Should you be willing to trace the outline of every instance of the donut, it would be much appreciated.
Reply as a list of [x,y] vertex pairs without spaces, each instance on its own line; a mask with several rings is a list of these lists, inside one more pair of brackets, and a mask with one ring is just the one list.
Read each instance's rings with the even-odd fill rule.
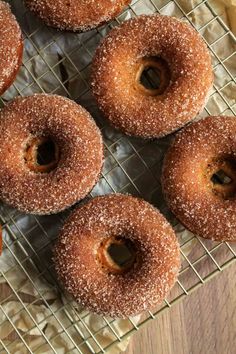
[[220,241],[236,241],[236,128],[236,118],[232,117],[220,116],[216,117],[210,116],[189,126],[180,132],[169,149],[164,160],[162,180],[163,189],[167,203],[174,214],[190,231],[199,236],[210,239]]
[[74,211],[65,224],[54,249],[54,264],[59,281],[80,305],[98,314],[122,318],[140,313],[162,302],[175,282],[179,271],[180,263],[180,255],[178,242],[173,229],[163,216],[152,206],[143,200],[128,195],[115,194],[104,196],[96,197]]
[[17,22],[15,17],[12,13],[8,4],[3,1],[0,1],[0,96],[10,87],[14,80],[22,63],[23,47],[23,43],[21,30]]
[[[146,15],[124,22],[121,26],[113,29],[102,42],[96,51],[92,66],[91,87],[100,109],[113,126],[127,134],[145,138],[155,138],[164,136],[178,129],[191,120],[202,110],[213,81],[211,58],[206,46],[200,36],[191,26],[172,17],[156,15]],[[149,80],[147,74],[154,71],[158,82],[150,88],[144,83],[144,79]]]
[[129,4],[131,0],[105,0],[101,1],[87,0],[77,1],[79,0],[57,0],[55,3],[55,0],[25,0],[26,5],[33,13],[41,18],[47,25],[63,30],[78,32],[83,32],[95,28],[104,23],[105,23],[114,18],[120,13],[125,6]]
[[26,98],[18,98],[4,107],[0,113],[0,199],[23,212],[37,214],[48,214],[60,212],[86,196],[98,180],[103,162],[103,147],[101,134],[88,112],[71,100],[55,95],[37,94]]

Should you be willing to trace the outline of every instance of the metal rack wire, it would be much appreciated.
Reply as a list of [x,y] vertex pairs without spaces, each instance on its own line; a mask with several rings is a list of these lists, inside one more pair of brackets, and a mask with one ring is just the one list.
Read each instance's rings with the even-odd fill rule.
[[[214,69],[216,76],[220,73],[224,80],[216,80],[207,105],[203,114],[224,114],[235,115],[236,107],[236,66],[232,66],[233,60],[236,64],[236,39],[216,12],[214,6],[214,1],[200,0],[189,2],[188,11],[182,7],[182,0],[135,0],[123,13],[108,25],[85,34],[65,34],[46,27],[38,20],[29,23],[28,19],[33,16],[21,5],[20,10],[18,1],[11,1],[24,33],[25,48],[24,61],[20,74],[12,87],[1,99],[2,105],[17,95],[23,96],[37,92],[57,93],[71,98],[88,108],[92,113],[103,132],[106,160],[101,179],[90,195],[94,196],[101,193],[126,192],[141,196],[152,202],[169,215],[165,207],[158,205],[159,196],[161,192],[159,176],[160,172],[159,165],[165,149],[161,148],[168,146],[169,138],[162,140],[161,145],[157,142],[148,142],[126,137],[110,128],[100,116],[95,104],[91,106],[91,98],[88,78],[90,65],[96,45],[109,30],[121,22],[128,16],[134,17],[142,13],[157,13],[174,15],[191,23],[203,36],[212,55]],[[144,314],[139,322],[130,319],[125,331],[120,334],[115,327],[115,320],[103,318],[103,325],[98,329],[91,329],[87,322],[88,312],[78,312],[70,299],[66,296],[60,306],[55,310],[47,296],[49,289],[61,296],[61,291],[54,276],[51,260],[51,246],[55,239],[66,214],[43,217],[26,216],[4,205],[0,205],[0,222],[3,228],[3,254],[7,255],[10,265],[6,270],[0,269],[0,277],[7,285],[7,295],[1,298],[1,283],[0,287],[0,314],[12,328],[10,339],[0,339],[0,354],[13,353],[14,343],[22,342],[25,353],[42,353],[42,343],[33,349],[30,337],[34,328],[43,340],[44,349],[51,353],[57,353],[54,344],[58,335],[64,335],[71,345],[67,353],[105,353],[113,345],[121,341],[177,302],[181,300],[214,276],[236,261],[236,244],[218,243],[205,240],[190,234],[181,240],[182,267],[178,282],[167,300],[151,312]],[[29,331],[22,332],[16,325],[15,317],[11,318],[4,308],[4,304],[13,300],[19,302],[19,313],[24,311],[31,325]],[[32,313],[32,306],[41,303],[48,309],[48,318],[54,318],[59,334],[52,336],[47,335],[42,324],[47,318],[42,321]],[[100,340],[99,334],[105,328],[110,334],[111,340],[105,345]],[[194,19],[203,6],[206,14],[202,19],[201,25],[197,24]],[[12,282],[12,274],[18,272],[24,276],[25,280],[18,283]],[[28,296],[27,302],[22,294],[28,285],[34,290],[34,296]],[[230,50],[224,58],[217,49],[230,44]],[[209,40],[208,27],[214,24],[217,29]],[[45,280],[48,286],[46,290],[40,288],[38,280]],[[230,98],[225,91],[230,88],[234,95]],[[221,110],[213,103],[221,101]],[[68,319],[66,324],[61,320],[62,316]],[[191,252],[186,250],[195,243]],[[77,337],[83,338],[78,342]]]

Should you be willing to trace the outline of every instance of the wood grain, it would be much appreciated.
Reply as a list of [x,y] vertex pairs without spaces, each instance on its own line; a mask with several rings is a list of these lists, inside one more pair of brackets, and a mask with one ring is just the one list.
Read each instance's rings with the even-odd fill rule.
[[235,263],[207,284],[168,311],[159,316],[158,319],[153,321],[135,334],[131,340],[129,347],[125,354],[236,354],[236,278],[235,274],[236,268]]

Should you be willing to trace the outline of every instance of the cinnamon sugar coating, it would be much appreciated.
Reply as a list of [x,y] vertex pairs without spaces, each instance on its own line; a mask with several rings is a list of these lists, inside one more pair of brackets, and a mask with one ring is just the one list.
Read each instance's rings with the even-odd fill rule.
[[8,4],[3,1],[0,1],[0,96],[10,87],[14,80],[22,63],[23,43],[21,30],[17,22],[15,17],[12,13]]
[[125,6],[129,4],[131,0],[104,0],[100,1],[94,0],[53,0],[24,0],[26,5],[33,13],[41,18],[44,22],[50,26],[60,29],[60,30],[79,31],[83,32],[94,28],[110,20],[119,14]]
[[[59,212],[85,197],[97,181],[103,164],[103,144],[100,132],[90,115],[86,110],[69,99],[54,95],[38,94],[29,97],[16,99],[5,107],[0,113],[0,199],[24,212],[39,214],[47,214]],[[28,167],[25,158],[28,145],[36,137],[48,137],[59,147],[60,158],[56,168],[47,173],[36,172]]]
[[[77,302],[95,313],[117,317],[127,317],[149,309],[162,302],[175,282],[179,271],[180,263],[179,246],[174,232],[170,225],[158,210],[143,200],[130,196],[118,194],[114,194],[95,198],[73,212],[63,228],[54,250],[54,263],[58,277],[68,292],[73,295]],[[99,261],[98,254],[101,243],[112,237],[121,237],[133,243],[136,249],[138,260],[129,271],[122,273],[112,273],[108,269],[104,269]]]
[[[202,237],[220,241],[236,241],[236,128],[236,117],[217,116],[219,117],[208,117],[191,125],[184,129],[177,135],[175,140],[169,149],[164,161],[162,181],[164,193],[169,207],[179,220],[190,230],[194,233]],[[228,177],[225,184],[213,177],[219,171],[224,172]]]
[[[172,17],[156,15],[141,16],[127,21],[120,26],[113,29],[102,42],[95,54],[92,70],[92,89],[101,110],[106,118],[117,128],[128,134],[148,138],[161,137],[178,129],[194,118],[203,108],[208,93],[213,81],[213,76],[210,55],[204,42],[200,36],[191,26]],[[156,94],[148,94],[136,84],[143,61],[155,60],[159,58],[164,60],[170,72],[170,82],[163,92]]]

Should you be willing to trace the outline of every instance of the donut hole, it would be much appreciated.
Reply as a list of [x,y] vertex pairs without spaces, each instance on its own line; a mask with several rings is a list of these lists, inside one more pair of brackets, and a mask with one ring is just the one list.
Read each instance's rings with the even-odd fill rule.
[[125,273],[135,266],[137,259],[137,255],[136,248],[133,242],[127,238],[118,236],[119,237],[113,237],[106,240],[101,243],[98,250],[98,260],[101,265],[103,270],[109,273],[116,274],[121,274]]
[[40,165],[47,165],[51,163],[56,160],[56,147],[54,142],[50,139],[49,139],[39,144],[41,145],[38,145],[36,158],[37,160],[37,164]]
[[236,194],[236,160],[231,157],[224,157],[214,161],[208,165],[208,169],[210,172],[210,176],[211,186],[214,193],[219,196],[225,199],[230,199],[235,198]]
[[218,171],[212,175],[211,180],[214,183],[212,184],[226,185],[232,182],[232,178],[231,178],[226,174],[224,170],[222,170],[222,169]]
[[170,84],[171,74],[168,64],[164,59],[157,57],[151,57],[147,58],[142,58],[138,71],[136,79],[136,87],[139,91],[148,96],[155,96],[162,95]]
[[160,75],[160,71],[158,68],[154,67],[150,67],[148,66],[143,69],[140,79],[140,82],[146,89],[151,90],[159,89],[161,81]]
[[43,173],[49,173],[57,167],[59,160],[59,149],[58,145],[52,138],[48,137],[34,137],[27,143],[25,151],[24,158],[25,163],[30,170],[34,172]]

